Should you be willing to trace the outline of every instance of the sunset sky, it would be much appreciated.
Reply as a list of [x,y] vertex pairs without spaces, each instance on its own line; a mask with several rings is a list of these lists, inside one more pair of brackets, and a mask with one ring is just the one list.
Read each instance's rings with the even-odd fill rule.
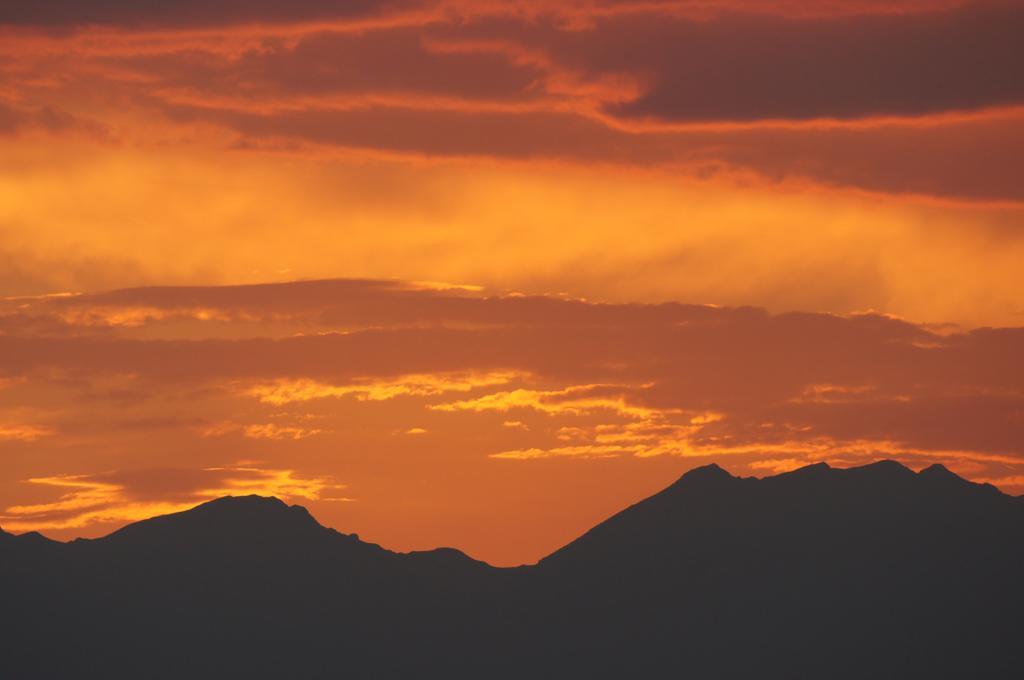
[[323,523],[399,551],[449,545],[498,565],[532,562],[696,466],[715,461],[736,474],[764,476],[822,460],[842,467],[892,457],[916,469],[935,462],[1018,495],[1024,486],[1024,3],[941,0],[580,0],[569,2],[478,0],[220,0],[37,0],[0,3],[0,527],[62,538],[103,535],[126,523],[228,494],[261,493],[304,505]]

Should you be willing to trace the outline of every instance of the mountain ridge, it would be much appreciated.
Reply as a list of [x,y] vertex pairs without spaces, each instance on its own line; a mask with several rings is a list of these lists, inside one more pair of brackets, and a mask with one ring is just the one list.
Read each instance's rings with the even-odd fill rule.
[[[223,496],[199,503],[192,508],[132,522],[103,536],[88,539],[78,538],[67,541],[57,541],[35,530],[18,534],[7,532],[0,525],[0,541],[10,538],[64,545],[120,539],[147,529],[184,520],[189,522],[206,517],[216,517],[221,525],[225,519],[247,520],[254,522],[269,518],[276,519],[276,528],[289,527],[314,532],[327,532],[399,555],[431,553],[437,551],[459,554],[475,562],[489,564],[484,561],[473,558],[460,549],[447,546],[405,552],[391,550],[374,543],[363,541],[358,534],[349,534],[320,524],[307,508],[298,504],[289,504],[281,498],[256,494]],[[1012,496],[987,483],[977,483],[960,476],[937,462],[916,472],[896,460],[884,459],[866,465],[843,468],[830,466],[827,462],[813,463],[788,471],[762,477],[736,477],[715,462],[690,469],[663,490],[630,506],[599,523],[594,528],[634,507],[664,495],[699,489],[706,491],[736,482],[763,482],[800,480],[838,474],[864,475],[890,483],[901,479],[906,482],[916,479],[944,485],[949,488],[993,494],[1024,503],[1024,495]],[[537,561],[543,561],[558,552],[561,548]]]
[[814,465],[766,478],[735,477],[716,465],[691,470],[660,492],[615,514],[534,565],[502,570],[450,548],[400,554],[321,525],[304,509],[270,497],[226,497],[177,513],[135,523],[100,539],[57,543],[11,537],[0,539],[0,582],[8,584],[0,634],[8,647],[0,657],[0,677],[39,678],[323,677],[568,678],[676,677],[715,678],[1015,678],[1024,596],[1024,505],[1016,498],[932,466],[916,473],[897,463],[884,461],[855,469]]

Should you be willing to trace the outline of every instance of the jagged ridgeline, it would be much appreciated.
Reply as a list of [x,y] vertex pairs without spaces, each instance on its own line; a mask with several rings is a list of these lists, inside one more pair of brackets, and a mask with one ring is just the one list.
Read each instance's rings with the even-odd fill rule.
[[498,570],[451,549],[399,554],[319,525],[306,510],[268,497],[223,498],[180,513],[132,524],[102,539],[55,543],[35,534],[0,534],[0,576],[3,584],[0,677],[5,678],[780,678],[1019,678],[1024,670],[1020,649],[1024,595],[1024,500],[962,479],[938,465],[916,473],[896,463],[882,462],[858,468],[834,469],[823,464],[764,479],[736,478],[716,466],[695,469],[661,492],[617,514],[534,566]]

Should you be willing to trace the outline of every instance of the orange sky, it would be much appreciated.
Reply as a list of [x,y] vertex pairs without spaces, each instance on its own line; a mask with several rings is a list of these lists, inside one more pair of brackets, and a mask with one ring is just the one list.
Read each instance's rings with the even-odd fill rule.
[[41,0],[0,7],[0,526],[62,537],[102,534],[125,522],[228,493],[273,493],[307,505],[325,522],[399,550],[451,544],[497,564],[532,561],[693,466],[714,460],[740,474],[765,474],[821,459],[844,465],[890,456],[916,467],[935,461],[1015,493],[1024,492],[1024,329],[1024,5],[1018,2],[583,1],[570,3],[422,1],[153,3]]

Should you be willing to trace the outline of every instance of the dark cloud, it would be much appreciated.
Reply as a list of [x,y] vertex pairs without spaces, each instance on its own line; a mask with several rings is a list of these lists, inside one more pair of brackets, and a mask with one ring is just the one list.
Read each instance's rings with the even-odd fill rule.
[[[132,101],[147,115],[157,111],[179,124],[210,123],[234,131],[236,148],[299,148],[306,144],[419,156],[484,157],[685,166],[688,173],[751,172],[772,180],[799,179],[834,186],[967,199],[1021,201],[1024,190],[1016,179],[1024,170],[1024,116],[1014,106],[1024,102],[1023,6],[1018,3],[912,6],[884,13],[876,3],[841,3],[819,13],[775,12],[757,2],[732,4],[701,17],[662,4],[625,7],[574,23],[558,12],[502,11],[465,5],[420,24],[341,32],[317,29],[286,37],[271,26],[289,13],[327,11],[327,5],[218,4],[210,22],[266,14],[267,27],[244,37],[178,42],[170,30],[154,48],[125,44],[110,53],[81,45],[75,60],[61,60],[59,70],[75,71],[81,92],[62,97],[34,84],[57,66],[36,55],[48,65],[23,74],[24,101],[40,100],[31,111],[0,105],[0,133],[36,128],[55,130],[79,125],[72,115],[49,103],[95,95],[120,109]],[[126,5],[81,3],[66,11],[68,23],[92,11],[137,21],[157,4]],[[20,4],[0,12],[38,14],[55,3]],[[188,2],[175,21],[200,21]],[[840,119],[847,124],[805,123],[821,119]],[[13,51],[5,61],[26,67]],[[369,3],[345,11],[371,11]]]
[[133,375],[158,392],[196,386],[303,379],[334,385],[413,374],[521,372],[533,388],[548,389],[577,385],[603,386],[543,397],[550,404],[619,396],[632,404],[662,411],[713,411],[725,418],[708,424],[700,436],[723,445],[830,438],[838,442],[866,440],[921,448],[1022,456],[1024,381],[1016,367],[1024,347],[1024,329],[986,329],[942,335],[922,326],[871,314],[847,317],[808,313],[772,315],[759,310],[675,305],[604,305],[539,297],[482,297],[363,282],[312,282],[261,287],[144,289],[40,303],[83,306],[111,300],[168,307],[197,304],[243,309],[272,318],[286,308],[329,329],[336,322],[350,327],[350,332],[236,340],[133,340],[118,338],[0,336],[0,375],[37,378],[65,374],[88,379],[106,375]]
[[741,130],[708,135],[706,145],[695,152],[694,157],[752,169],[772,179],[805,178],[828,185],[856,187],[886,193],[910,193],[934,196],[1017,201],[1024,200],[1021,184],[1015,180],[1024,170],[1024,117],[1019,112],[930,122],[908,122],[859,127],[785,128],[770,130]]
[[966,6],[948,11],[806,19],[736,14],[698,21],[642,14],[601,19],[593,30],[562,34],[551,49],[569,65],[594,74],[625,72],[639,75],[652,85],[639,98],[607,107],[609,112],[622,117],[687,122],[781,119],[852,118],[893,115],[917,116],[937,112],[1024,103],[1024,8],[1018,2]]
[[559,111],[518,112],[422,109],[376,106],[347,109],[312,108],[264,112],[164,103],[163,112],[181,122],[208,121],[229,128],[254,143],[274,138],[342,148],[439,157],[494,157],[521,160],[544,159],[641,165],[678,165],[688,172],[704,176],[738,170],[749,171],[774,181],[794,179],[888,193],[906,193],[968,199],[1024,201],[1024,188],[1016,179],[1024,170],[1024,116],[1016,112],[921,123],[905,122],[856,127],[800,127],[631,132],[612,128],[590,117]]
[[[199,51],[125,60],[123,64],[170,83],[220,95],[279,96],[360,91],[379,92],[407,91],[481,99],[541,91],[541,65],[512,64],[507,57],[542,56],[546,76],[554,82],[591,85],[618,78],[639,80],[641,94],[605,89],[591,104],[623,119],[654,119],[673,122],[738,122],[923,115],[1024,103],[1024,50],[1018,37],[1024,32],[1024,7],[1015,2],[983,2],[951,7],[939,3],[932,11],[879,11],[878,5],[854,3],[855,12],[821,16],[766,14],[760,5],[730,5],[703,19],[677,13],[667,4],[591,16],[588,24],[567,23],[563,14],[506,13],[466,5],[422,24],[360,33],[307,35],[291,46],[270,39],[264,47],[227,60]],[[0,10],[0,23],[156,25],[166,27],[255,21],[267,24],[340,16],[358,16],[394,10],[397,3],[218,3],[214,9],[200,3],[125,2],[79,3],[17,3]],[[441,38],[456,54],[423,48],[423,43]]]
[[[9,334],[62,336],[78,333],[78,327],[66,320],[69,316],[88,321],[119,310],[138,308],[153,309],[181,315],[198,308],[240,322],[247,318],[265,322],[283,318],[300,323],[330,327],[334,325],[374,327],[382,326],[461,325],[504,327],[510,324],[533,326],[571,325],[578,326],[619,324],[634,325],[701,323],[723,318],[724,312],[713,307],[673,303],[649,305],[595,304],[573,299],[539,296],[486,296],[481,292],[457,288],[444,290],[398,281],[343,279],[231,286],[145,287],[82,295],[8,299],[0,308],[0,319],[37,320],[39,326],[4,326]],[[765,312],[751,308],[732,308],[729,314],[759,316]],[[158,328],[164,320],[154,317],[146,322]]]
[[1024,412],[1024,394],[976,394],[931,395],[916,392],[898,398],[893,394],[882,396],[868,394],[845,402],[792,404],[766,409],[762,416],[809,428],[817,435],[840,441],[860,439],[884,442],[896,442],[904,446],[927,450],[967,451],[1022,454],[1018,443],[1024,435],[1024,421],[1015,415]]
[[49,106],[34,108],[25,108],[7,105],[0,100],[0,135],[17,133],[26,130],[40,130],[48,132],[58,132],[70,130],[81,131],[102,132],[101,128],[93,123],[85,121],[65,111],[55,107]]
[[495,156],[520,159],[537,158],[565,158],[618,161],[643,158],[649,161],[670,161],[674,155],[672,149],[657,143],[665,137],[643,138],[611,130],[597,121],[569,113],[546,111],[537,112],[422,109],[393,106],[375,106],[350,109],[310,108],[269,113],[169,104],[164,111],[180,121],[204,121],[222,124],[252,139],[283,137],[318,144],[413,154],[452,156]]
[[563,21],[586,17],[593,13],[614,14],[656,11],[675,15],[705,17],[731,12],[752,12],[794,16],[827,16],[899,11],[918,12],[960,4],[958,0],[901,0],[898,4],[888,0],[822,0],[813,4],[797,0],[726,0],[712,6],[701,0],[593,0],[556,5],[538,0],[520,0],[510,3],[476,3],[470,0],[300,0],[284,3],[267,0],[222,0],[214,4],[191,0],[168,2],[161,0],[92,0],[85,2],[70,0],[38,0],[34,2],[8,2],[0,6],[0,25],[61,28],[100,26],[135,28],[196,28],[246,24],[286,24],[298,22],[341,20],[385,16],[397,12],[429,9],[461,17],[483,14],[514,15],[527,17],[556,16]]
[[161,85],[211,94],[260,100],[267,98],[285,100],[300,96],[322,96],[338,94],[399,94],[470,99],[520,99],[543,94],[537,81],[544,75],[537,65],[513,62],[507,53],[493,48],[450,51],[430,45],[421,27],[400,27],[366,32],[319,32],[304,36],[294,43],[272,40],[236,56],[227,56],[199,50],[107,59],[106,64],[144,74],[148,78],[158,78]]
[[164,0],[91,0],[87,2],[72,0],[40,0],[32,2],[7,2],[0,6],[0,25],[66,28],[95,25],[137,28],[142,27],[200,27],[247,23],[282,23],[334,19],[347,19],[374,16],[396,9],[417,7],[426,4],[415,0],[347,0],[343,2],[328,0],[298,0],[286,3],[269,0],[224,0],[213,3],[191,0],[168,2]]

